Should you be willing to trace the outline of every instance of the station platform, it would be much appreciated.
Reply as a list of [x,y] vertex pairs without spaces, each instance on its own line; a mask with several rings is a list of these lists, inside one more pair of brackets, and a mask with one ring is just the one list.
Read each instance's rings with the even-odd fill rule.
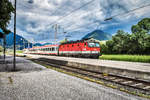
[[147,100],[147,99],[140,97],[135,96],[121,91],[103,86],[102,85],[91,82],[72,76],[62,73],[49,69],[48,69],[43,66],[42,66],[24,58],[18,57],[16,58],[17,62],[16,63],[16,67],[17,71],[15,72],[9,71],[4,68],[9,67],[9,69],[13,69],[13,63],[12,65],[13,57],[11,56],[7,56],[6,59],[7,64],[0,64],[0,100]]
[[150,81],[150,63],[144,63],[134,62],[118,61],[107,60],[93,59],[79,58],[67,57],[53,56],[37,55],[26,54],[26,56],[33,58],[45,58],[50,59],[48,60],[52,63],[55,63],[65,65],[78,67],[92,70],[101,72],[111,74],[125,76],[138,79]]

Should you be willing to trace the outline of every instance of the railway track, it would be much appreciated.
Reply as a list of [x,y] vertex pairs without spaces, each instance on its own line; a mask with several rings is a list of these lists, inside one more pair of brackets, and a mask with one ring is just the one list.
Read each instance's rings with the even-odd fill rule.
[[49,63],[48,59],[44,59],[44,58],[42,59],[30,59],[30,60],[46,65],[51,66],[53,67],[62,69],[68,72],[76,73],[77,74],[92,78],[96,80],[101,80],[105,83],[103,84],[113,84],[113,85],[118,87],[120,89],[122,88],[126,90],[130,91],[134,94],[143,95],[143,94],[148,96],[149,98],[150,96],[150,82],[143,80],[136,79],[123,76],[108,74],[94,71],[86,69],[69,66],[65,66],[56,64]]

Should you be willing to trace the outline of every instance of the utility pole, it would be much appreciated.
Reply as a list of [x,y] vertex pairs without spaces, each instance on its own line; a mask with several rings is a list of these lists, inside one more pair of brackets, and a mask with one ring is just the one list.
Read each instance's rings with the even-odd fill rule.
[[13,68],[14,72],[16,69],[16,6],[17,0],[15,0],[14,5],[14,11],[15,9],[14,14],[14,53],[13,66],[14,70]]
[[23,45],[21,46],[23,50],[24,48],[24,40],[22,36],[21,40],[22,44]]
[[3,48],[4,52],[3,50],[4,58],[4,62],[5,64],[6,54],[6,34],[4,32],[3,39],[3,46],[4,50]]
[[31,42],[32,40],[31,44],[32,42],[32,48],[34,44],[34,39],[32,37]]
[[28,40],[28,50],[30,48],[30,44]]
[[56,24],[54,25],[53,26],[53,27],[55,31],[54,35],[55,34],[54,36],[55,40],[55,45],[57,42],[57,37],[58,25]]
[[57,42],[57,31],[58,25],[56,23],[55,28],[55,45]]

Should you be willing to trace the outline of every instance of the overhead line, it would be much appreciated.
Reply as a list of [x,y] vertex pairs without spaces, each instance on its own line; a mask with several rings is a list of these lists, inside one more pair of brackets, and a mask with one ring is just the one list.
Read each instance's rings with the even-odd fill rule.
[[[148,5],[144,5],[140,7],[130,10],[120,14],[115,15],[104,20],[109,20],[113,18],[114,17],[115,17],[128,13],[138,10],[145,7],[150,6],[150,4],[146,4]],[[82,27],[86,25],[81,25],[83,26],[79,26]],[[92,25],[95,24],[94,22]],[[71,28],[69,31],[70,33]],[[79,28],[74,28],[77,29]],[[89,24],[90,24],[90,23],[89,22]]]
[[63,19],[68,16],[82,8],[86,6],[95,1],[96,0],[92,0],[88,2],[80,7],[76,9],[75,9],[68,14],[61,17],[56,21],[55,21],[49,25],[52,25]]
[[115,17],[129,13],[140,9],[143,8],[148,7],[146,6],[150,6],[150,4],[146,4],[148,5],[144,5],[140,7],[130,10],[126,11],[126,12],[115,15],[114,15],[110,17],[105,19],[105,20],[109,20],[113,18],[114,17]]

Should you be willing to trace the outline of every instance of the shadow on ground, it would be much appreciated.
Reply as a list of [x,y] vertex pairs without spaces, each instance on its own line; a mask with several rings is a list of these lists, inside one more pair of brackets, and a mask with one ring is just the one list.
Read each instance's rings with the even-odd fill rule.
[[16,57],[16,67],[14,70],[13,61],[13,56],[6,56],[6,57],[5,61],[4,59],[1,55],[0,57],[0,72],[15,72],[20,71],[24,72],[35,71],[39,71],[43,69],[44,69],[46,68],[42,66],[34,63],[31,61],[27,60],[24,58],[20,57]]

